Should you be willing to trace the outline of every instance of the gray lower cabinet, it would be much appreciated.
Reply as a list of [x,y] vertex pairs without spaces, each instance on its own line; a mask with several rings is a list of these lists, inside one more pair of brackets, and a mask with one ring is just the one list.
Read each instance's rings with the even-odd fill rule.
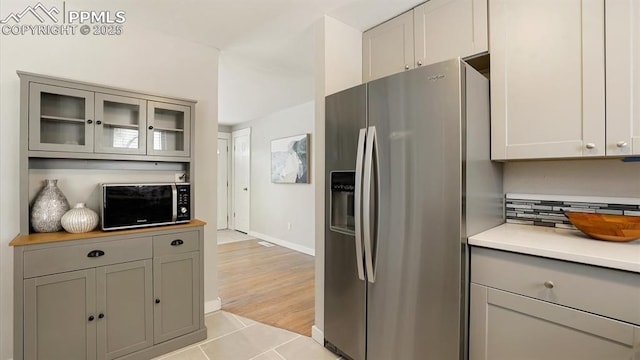
[[640,274],[588,265],[477,247],[471,247],[471,269],[469,335],[469,360],[524,360],[531,359],[560,360],[574,359],[587,360],[640,360]]
[[34,360],[56,359],[75,360],[87,359],[110,360],[148,347],[153,344],[152,320],[152,260],[142,260],[132,262],[29,279],[25,280],[25,359]]
[[98,360],[111,360],[153,345],[152,316],[152,260],[147,260],[139,261],[103,267],[96,269],[97,295],[97,348]]
[[560,360],[574,359],[587,360],[618,360],[640,359],[640,327],[581,311],[471,283],[470,352],[469,360],[496,360],[531,359]]
[[[24,360],[45,360],[61,359],[69,360],[96,360],[96,329],[95,312],[96,308],[95,275],[95,268],[40,277],[24,280]],[[92,315],[94,320],[89,320]]]
[[159,343],[167,340],[196,330],[199,326],[199,310],[198,306],[199,290],[199,256],[197,252],[190,252],[181,254],[159,257],[154,259],[154,286],[155,296],[154,319],[154,342]]
[[[165,227],[169,230],[151,229],[118,232],[71,241],[35,242],[31,245],[26,241],[15,247],[14,258],[15,290],[14,294],[15,320],[14,360],[138,360],[149,359],[205,339],[202,253],[204,237],[202,223],[196,220],[192,226],[180,225]],[[41,241],[44,234],[37,234],[32,237]],[[57,232],[54,238],[67,236]]]

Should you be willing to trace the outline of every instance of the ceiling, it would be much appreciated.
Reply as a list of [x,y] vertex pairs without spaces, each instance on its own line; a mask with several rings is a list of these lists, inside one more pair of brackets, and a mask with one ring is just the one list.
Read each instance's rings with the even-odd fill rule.
[[363,31],[415,6],[425,0],[183,0],[178,7],[174,0],[153,0],[154,16],[143,18],[146,25],[171,35],[180,37],[220,50],[219,87],[219,123],[231,125],[249,121],[288,107],[313,100],[314,26],[325,14]]

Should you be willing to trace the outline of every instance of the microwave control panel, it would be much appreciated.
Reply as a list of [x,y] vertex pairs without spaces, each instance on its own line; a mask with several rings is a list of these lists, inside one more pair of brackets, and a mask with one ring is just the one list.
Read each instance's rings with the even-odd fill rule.
[[191,219],[190,212],[190,184],[176,184],[177,194],[177,214],[176,221],[179,222],[184,221],[188,221]]

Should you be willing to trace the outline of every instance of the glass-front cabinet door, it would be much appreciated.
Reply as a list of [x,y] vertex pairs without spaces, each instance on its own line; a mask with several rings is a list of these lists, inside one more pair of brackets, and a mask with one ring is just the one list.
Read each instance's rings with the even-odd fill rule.
[[189,106],[150,101],[148,101],[147,146],[147,155],[153,155],[176,156],[190,156],[190,123],[191,115]]
[[29,87],[30,94],[29,113],[29,150],[59,151],[70,152],[93,152],[93,130],[94,94],[93,92],[33,83]]
[[144,130],[146,127],[146,100],[106,94],[95,93],[95,152],[100,153],[141,154],[146,154],[146,133]]

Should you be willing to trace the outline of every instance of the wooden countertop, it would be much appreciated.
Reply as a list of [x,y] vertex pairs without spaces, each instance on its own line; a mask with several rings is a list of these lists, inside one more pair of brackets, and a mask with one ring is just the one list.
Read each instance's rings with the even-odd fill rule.
[[193,219],[188,223],[182,224],[161,226],[141,228],[124,230],[106,231],[97,230],[85,233],[70,233],[62,231],[63,232],[45,233],[34,233],[26,235],[19,235],[10,242],[8,246],[20,246],[65,241],[104,237],[117,235],[138,234],[142,234],[157,231],[167,230],[188,228],[206,225],[206,222],[197,219]]

